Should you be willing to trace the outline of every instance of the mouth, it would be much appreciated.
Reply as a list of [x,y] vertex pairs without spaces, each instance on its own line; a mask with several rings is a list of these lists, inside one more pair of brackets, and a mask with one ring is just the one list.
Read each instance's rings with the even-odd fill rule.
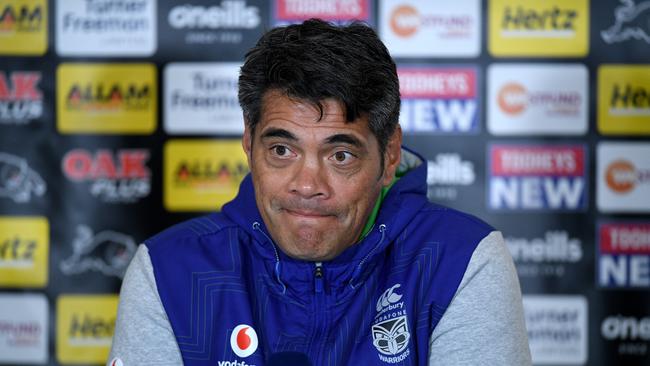
[[295,217],[311,219],[316,219],[329,217],[334,216],[330,214],[317,211],[310,210],[294,209],[289,209],[285,208],[282,210],[288,214]]

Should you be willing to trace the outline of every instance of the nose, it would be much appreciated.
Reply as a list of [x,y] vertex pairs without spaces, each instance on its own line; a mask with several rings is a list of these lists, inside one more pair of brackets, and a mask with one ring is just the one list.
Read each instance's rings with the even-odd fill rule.
[[297,166],[289,185],[289,189],[290,193],[295,194],[303,198],[325,198],[329,196],[329,189],[326,180],[326,176],[323,165],[319,164],[318,159],[303,159]]

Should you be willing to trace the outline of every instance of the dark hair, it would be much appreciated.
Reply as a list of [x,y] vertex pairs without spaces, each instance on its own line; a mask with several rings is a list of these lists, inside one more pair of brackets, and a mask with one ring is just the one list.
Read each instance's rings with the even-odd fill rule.
[[260,118],[262,99],[267,91],[278,90],[289,97],[309,101],[319,108],[322,116],[323,111],[321,101],[327,98],[333,98],[342,102],[345,106],[346,120],[350,122],[363,115],[367,115],[370,129],[378,140],[382,157],[388,140],[395,130],[398,123],[400,104],[399,85],[395,65],[386,48],[372,28],[358,21],[346,26],[336,26],[318,19],[311,19],[299,24],[275,28],[263,35],[255,46],[247,53],[239,78],[239,101],[244,113],[245,120],[252,134]]

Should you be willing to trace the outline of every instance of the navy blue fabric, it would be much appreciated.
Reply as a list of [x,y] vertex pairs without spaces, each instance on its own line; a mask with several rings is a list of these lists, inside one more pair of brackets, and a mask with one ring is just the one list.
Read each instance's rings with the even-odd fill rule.
[[[314,365],[426,365],[430,335],[444,313],[456,291],[472,254],[479,242],[493,229],[475,217],[428,202],[426,196],[426,164],[422,164],[401,178],[390,190],[382,205],[374,228],[361,242],[353,245],[332,261],[323,263],[323,281],[316,280],[314,263],[292,259],[280,251],[271,240],[257,209],[250,175],[245,178],[235,199],[224,206],[223,211],[181,223],[146,241],[159,293],[181,351],[185,365],[216,365],[220,362],[244,361],[248,365],[262,366],[272,353],[293,351],[307,354]],[[377,301],[391,287],[398,298],[407,319],[408,347],[395,354],[382,354],[374,344],[372,326],[384,318],[401,314],[383,309],[380,317]],[[231,331],[239,324],[251,325],[257,333],[259,345],[254,354],[244,358],[236,356],[230,344]]]

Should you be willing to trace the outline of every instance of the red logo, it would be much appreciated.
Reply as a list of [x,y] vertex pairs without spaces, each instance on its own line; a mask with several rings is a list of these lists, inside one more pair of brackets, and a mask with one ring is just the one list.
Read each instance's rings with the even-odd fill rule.
[[255,331],[251,326],[244,324],[240,324],[235,327],[232,332],[230,340],[232,351],[238,356],[243,358],[247,357],[251,355],[257,350],[258,344],[258,339],[257,335]]

